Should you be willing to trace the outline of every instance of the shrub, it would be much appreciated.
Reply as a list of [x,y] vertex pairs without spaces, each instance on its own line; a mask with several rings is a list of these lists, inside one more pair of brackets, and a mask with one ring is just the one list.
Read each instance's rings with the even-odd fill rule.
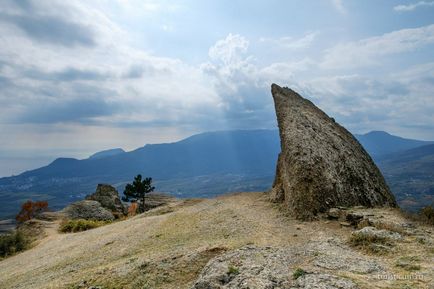
[[296,269],[293,273],[292,278],[295,280],[303,276],[307,273],[306,271],[300,268],[296,268]]
[[137,202],[133,202],[128,208],[128,216],[131,217],[135,216],[137,214],[138,206]]
[[33,202],[29,200],[22,204],[21,210],[16,217],[16,220],[20,223],[24,222],[33,218],[39,214],[48,210],[48,202],[44,201],[41,201]]
[[434,225],[434,208],[431,204],[431,206],[427,206],[421,209],[419,213],[421,220],[431,225]]
[[28,243],[26,239],[23,234],[19,231],[15,231],[15,232],[3,235],[0,235],[0,257],[6,257],[14,254],[20,251],[22,251],[27,248]]
[[73,232],[79,232],[88,230],[92,229],[111,223],[111,221],[101,221],[93,220],[78,219],[74,220],[69,220],[62,222],[59,228],[59,231],[64,233]]
[[232,265],[229,265],[228,268],[227,274],[230,275],[238,275],[240,273],[238,268]]

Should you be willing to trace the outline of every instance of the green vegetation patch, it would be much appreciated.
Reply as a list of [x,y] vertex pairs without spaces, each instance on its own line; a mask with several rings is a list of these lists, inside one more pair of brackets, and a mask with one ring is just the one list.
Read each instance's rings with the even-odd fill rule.
[[18,252],[22,251],[26,249],[28,245],[28,242],[23,233],[19,231],[14,231],[13,233],[3,234],[5,235],[0,235],[0,258],[4,258],[13,255]]
[[230,275],[238,275],[240,273],[238,268],[232,265],[229,265],[228,268],[227,274]]
[[111,221],[86,220],[84,219],[77,219],[75,220],[69,220],[62,222],[59,228],[59,231],[65,233],[72,233],[84,231],[92,229],[109,224]]
[[307,274],[308,273],[304,270],[300,268],[296,268],[293,273],[292,278],[295,280]]
[[419,214],[421,219],[421,220],[430,225],[434,226],[434,207],[432,206],[428,206],[421,209]]

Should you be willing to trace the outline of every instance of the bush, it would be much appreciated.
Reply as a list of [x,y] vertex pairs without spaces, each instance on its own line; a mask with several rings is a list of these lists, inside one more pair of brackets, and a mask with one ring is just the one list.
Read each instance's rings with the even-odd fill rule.
[[296,268],[295,272],[294,270],[292,277],[294,281],[295,280],[305,275],[306,275],[307,272],[304,270],[300,268]]
[[431,204],[431,206],[428,206],[421,209],[419,213],[419,216],[422,221],[427,223],[431,225],[434,225],[434,208]]
[[69,220],[62,222],[59,228],[59,231],[64,233],[73,232],[79,232],[88,230],[92,229],[111,223],[111,221],[102,221],[92,220],[79,219],[75,220]]
[[24,222],[33,218],[39,214],[48,210],[48,202],[44,201],[41,201],[33,202],[29,200],[22,204],[21,210],[16,217],[16,220],[20,223]]
[[25,250],[28,244],[28,243],[23,234],[19,231],[15,231],[15,232],[3,235],[0,235],[0,257],[5,257],[10,256],[18,252]]
[[138,208],[138,204],[135,202],[133,202],[128,208],[128,216],[131,217],[135,216],[137,214]]
[[228,268],[227,274],[230,275],[238,275],[240,273],[238,268],[232,265],[229,265]]

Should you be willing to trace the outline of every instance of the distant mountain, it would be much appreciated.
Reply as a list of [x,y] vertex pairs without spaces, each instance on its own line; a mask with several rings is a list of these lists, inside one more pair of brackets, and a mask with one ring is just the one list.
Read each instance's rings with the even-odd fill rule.
[[[148,145],[129,152],[117,149],[99,152],[87,159],[59,158],[48,165],[35,170],[28,171],[16,176],[0,178],[0,219],[13,216],[21,204],[28,199],[39,200],[47,200],[55,210],[94,192],[97,183],[110,183],[122,191],[126,183],[131,181],[137,173],[154,178],[155,185],[158,191],[170,193],[182,197],[209,197],[227,192],[242,191],[261,191],[270,189],[275,173],[277,156],[280,151],[280,142],[277,130],[240,130],[202,133],[174,143]],[[379,164],[393,192],[398,196],[398,200],[409,200],[399,197],[406,193],[420,196],[420,191],[408,191],[407,189],[417,187],[421,180],[412,176],[413,173],[423,179],[429,177],[413,161],[420,165],[422,160],[427,161],[424,165],[434,167],[423,155],[424,150],[420,151],[420,156],[415,152],[402,155],[396,150],[416,147],[427,142],[400,138],[383,132],[373,132],[363,135],[356,135],[360,142]],[[420,186],[425,189],[434,188],[434,184],[424,181]],[[396,177],[397,173],[394,163],[400,161],[401,177]],[[417,183],[412,187],[406,186],[413,181]],[[400,185],[407,182],[405,187]]]
[[411,210],[415,210],[434,202],[434,144],[430,144],[402,152],[386,155],[379,158],[377,162],[392,190],[396,196],[402,208]]
[[163,144],[147,145],[133,151],[115,154],[110,156],[100,157],[94,157],[82,160],[67,158],[61,158],[57,159],[47,166],[38,169],[25,172],[19,175],[0,179],[0,218],[14,214],[21,203],[28,199],[47,199],[52,207],[59,208],[79,199],[94,191],[97,183],[109,183],[122,190],[126,183],[131,181],[137,173],[154,178],[157,190],[171,193],[182,196],[211,196],[230,191],[258,191],[268,189],[274,176],[275,165],[280,146],[277,130],[253,130],[249,131],[229,131],[205,133],[193,136],[179,142]]
[[395,136],[383,131],[373,131],[366,134],[360,135],[356,134],[355,136],[374,159],[383,155],[406,150],[429,144],[433,144],[434,142],[416,140],[403,138],[401,137]]
[[116,148],[114,149],[110,149],[98,152],[90,156],[89,159],[98,159],[107,157],[121,154],[126,152],[122,149],[120,148]]

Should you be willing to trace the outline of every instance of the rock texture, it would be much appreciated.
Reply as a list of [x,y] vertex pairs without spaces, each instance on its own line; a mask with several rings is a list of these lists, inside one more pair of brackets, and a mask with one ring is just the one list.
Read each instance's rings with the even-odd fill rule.
[[63,209],[62,213],[69,219],[83,219],[104,220],[114,220],[113,214],[108,210],[103,207],[99,202],[91,200],[84,200],[82,201],[76,202]]
[[[364,275],[384,272],[380,265],[354,252],[350,248],[332,239],[327,241],[309,243],[307,246],[295,247],[260,247],[248,245],[239,249],[227,252],[210,260],[200,274],[192,289],[226,289],[255,288],[260,289],[297,288],[354,289],[359,287],[349,279],[337,276],[343,271]],[[308,269],[298,276],[293,275],[301,263]],[[309,264],[306,260],[312,260],[314,264]]]
[[360,205],[368,207],[381,206],[397,206],[395,200],[379,170],[373,162],[371,158],[355,138],[343,127],[338,124],[312,103],[289,88],[282,88],[273,83],[272,94],[274,99],[281,141],[281,151],[279,155],[275,179],[271,193],[271,198],[275,201],[282,202],[286,205],[293,216],[300,219],[312,219],[319,213],[326,212],[329,208],[341,206],[353,206]]
[[126,209],[122,203],[120,199],[118,191],[110,185],[106,184],[98,184],[97,188],[95,193],[86,197],[86,200],[92,200],[97,201],[105,208],[113,212],[124,215],[127,213]]

